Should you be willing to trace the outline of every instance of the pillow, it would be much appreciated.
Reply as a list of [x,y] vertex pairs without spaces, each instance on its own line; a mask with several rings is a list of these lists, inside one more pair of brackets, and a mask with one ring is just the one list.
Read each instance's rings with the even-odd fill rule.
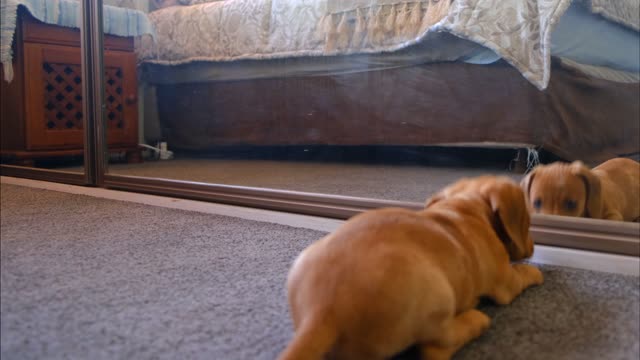
[[155,9],[159,9],[172,6],[186,6],[204,3],[207,3],[221,1],[225,0],[151,0],[152,8]]
[[178,2],[182,5],[193,5],[203,3],[208,3],[220,1],[225,1],[223,0],[178,0]]
[[137,10],[142,10],[140,11],[146,12],[147,10],[147,5],[145,2],[137,0],[103,0],[103,4],[106,5]]

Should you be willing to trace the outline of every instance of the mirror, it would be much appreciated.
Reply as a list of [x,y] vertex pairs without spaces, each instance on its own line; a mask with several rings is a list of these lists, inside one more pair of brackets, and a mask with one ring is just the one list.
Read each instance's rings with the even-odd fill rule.
[[[122,156],[111,160],[109,174],[203,182],[422,203],[430,194],[459,178],[484,174],[502,174],[519,182],[538,164],[581,161],[590,168],[616,157],[637,158],[640,151],[639,96],[639,35],[634,20],[574,1],[566,11],[530,13],[528,9],[510,8],[511,2],[495,2],[485,16],[462,22],[468,10],[449,0],[401,1],[179,0],[124,1],[105,1],[105,48],[108,143],[121,148]],[[550,183],[567,183],[569,187],[546,192],[583,191],[570,199],[576,209],[593,199],[593,183],[566,181],[562,175]],[[639,175],[624,167],[602,182],[602,195],[619,184],[619,173]],[[543,178],[537,176],[529,187],[537,192]]]

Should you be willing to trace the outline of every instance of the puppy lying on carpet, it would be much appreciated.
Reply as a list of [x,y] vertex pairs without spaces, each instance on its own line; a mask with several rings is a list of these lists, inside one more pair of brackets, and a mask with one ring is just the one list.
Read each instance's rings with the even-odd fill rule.
[[607,161],[591,170],[578,160],[570,164],[557,162],[549,165],[538,166],[524,178],[521,184],[527,196],[531,212],[536,213],[624,221],[638,221],[640,217],[640,163],[630,159],[622,158],[616,158]]
[[394,208],[368,211],[352,218],[334,232],[306,248],[294,262],[288,277],[288,297],[295,330],[294,337],[281,356],[280,360],[327,359],[370,360],[387,359],[413,345],[419,345],[424,359],[448,359],[466,343],[479,336],[488,328],[491,319],[475,308],[480,297],[487,296],[502,304],[508,304],[526,288],[544,281],[541,272],[533,266],[522,264],[511,265],[510,261],[525,259],[533,255],[533,243],[529,233],[530,220],[523,192],[517,184],[506,178],[486,176],[461,180],[429,199],[425,209],[417,212]]

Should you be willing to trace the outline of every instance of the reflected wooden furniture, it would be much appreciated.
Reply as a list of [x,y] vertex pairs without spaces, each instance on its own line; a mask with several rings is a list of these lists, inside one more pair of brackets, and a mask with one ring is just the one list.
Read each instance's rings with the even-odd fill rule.
[[[79,30],[45,24],[34,19],[25,11],[20,11],[13,47],[14,53],[13,67],[14,77],[12,82],[6,83],[3,72],[0,89],[1,127],[1,150],[3,162],[31,164],[36,158],[83,155],[83,121],[81,55]],[[141,162],[140,150],[138,146],[138,116],[136,60],[132,38],[105,36],[104,42],[105,86],[107,134],[107,141],[110,152],[126,152],[128,162]]]

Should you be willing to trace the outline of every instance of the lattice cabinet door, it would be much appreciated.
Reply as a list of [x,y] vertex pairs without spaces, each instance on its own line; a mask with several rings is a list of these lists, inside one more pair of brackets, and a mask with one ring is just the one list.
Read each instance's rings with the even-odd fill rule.
[[[24,51],[25,59],[26,127],[26,146],[28,150],[59,149],[69,149],[83,147],[83,126],[85,119],[82,104],[82,78],[79,49],[75,47],[34,43],[25,43]],[[105,51],[105,89],[107,133],[107,142],[109,146],[120,145],[129,146],[137,144],[137,132],[138,124],[136,62],[134,53],[120,51]]]

